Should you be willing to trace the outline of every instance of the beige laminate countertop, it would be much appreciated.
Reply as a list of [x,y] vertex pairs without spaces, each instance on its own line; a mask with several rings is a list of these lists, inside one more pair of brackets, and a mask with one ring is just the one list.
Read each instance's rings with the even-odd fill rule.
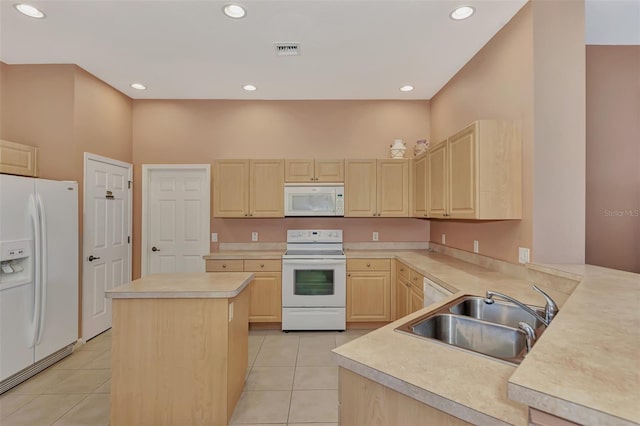
[[106,297],[115,299],[120,298],[234,298],[253,280],[254,274],[249,272],[204,272],[202,273],[169,273],[149,275],[113,289],[106,292]]
[[[541,305],[545,301],[531,288],[532,282],[487,269],[446,255],[425,250],[346,250],[347,258],[390,258],[400,260],[421,274],[455,293],[440,303],[423,309],[333,350],[339,365],[432,406],[475,424],[528,424],[527,405],[582,424],[593,425],[615,424],[640,425],[640,288],[640,275],[587,265],[528,265],[528,269],[580,282],[571,295],[559,289],[544,287],[560,306],[560,312],[521,365],[516,366],[476,355],[434,342],[429,342],[393,331],[395,327],[432,310],[463,294],[483,295],[487,290],[502,292],[531,305]],[[279,259],[283,251],[236,251],[210,254],[206,259]]]

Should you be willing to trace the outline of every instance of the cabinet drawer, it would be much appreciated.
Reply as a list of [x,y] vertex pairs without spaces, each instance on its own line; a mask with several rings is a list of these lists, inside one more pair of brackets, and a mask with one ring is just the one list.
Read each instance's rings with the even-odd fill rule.
[[281,271],[281,260],[244,260],[244,271],[251,272],[262,272],[260,271],[276,272]]
[[365,271],[369,270],[388,271],[390,270],[390,259],[347,259],[347,271]]
[[401,278],[407,281],[410,281],[410,273],[411,269],[406,265],[400,262],[397,262],[396,271],[397,269],[397,275]]
[[224,271],[241,272],[243,271],[243,260],[206,260],[206,272],[220,272]]
[[423,279],[424,277],[419,273],[411,269],[410,272],[410,282],[413,288],[421,295],[423,294]]

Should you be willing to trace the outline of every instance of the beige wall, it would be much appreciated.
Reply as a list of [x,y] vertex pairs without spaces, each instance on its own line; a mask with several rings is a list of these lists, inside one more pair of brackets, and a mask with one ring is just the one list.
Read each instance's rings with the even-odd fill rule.
[[584,263],[585,249],[585,156],[586,149],[585,120],[585,25],[583,0],[557,1],[533,1],[534,47],[534,118],[533,227],[532,260],[541,263]]
[[587,81],[587,155],[586,169],[587,175],[586,190],[586,263],[640,273],[640,46],[587,46],[586,53]]
[[[83,218],[83,161],[85,151],[127,162],[132,161],[132,100],[75,65],[9,65],[0,62],[0,138],[38,147],[39,178],[59,180],[74,180],[79,182],[79,218]],[[82,219],[79,223],[79,301],[82,302]],[[79,335],[81,335],[81,315],[80,311]]]
[[[429,101],[295,101],[135,100],[133,112],[134,128],[133,137],[134,187],[141,188],[141,164],[182,163],[212,163],[215,159],[251,158],[388,158],[390,145],[395,138],[406,140],[410,152],[416,140],[429,136]],[[248,242],[252,231],[259,231],[260,241],[285,241],[286,229],[295,226],[312,227],[330,225],[345,229],[345,237],[352,241],[371,241],[371,232],[379,231],[380,241],[397,241],[400,235],[411,241],[427,241],[429,222],[413,219],[390,220],[386,219],[372,220],[335,219],[326,221],[315,219],[298,220],[294,219],[244,220],[218,219],[212,221],[212,232],[219,232],[219,242]],[[140,275],[140,256],[141,224],[138,220],[134,225],[134,278]],[[141,218],[141,191],[134,191],[134,217]]]
[[517,221],[470,222],[431,220],[431,241],[440,243],[442,233],[446,234],[446,245],[473,252],[473,240],[479,240],[480,254],[517,263],[518,247],[532,247],[532,162],[534,138],[533,131],[533,60],[532,5],[528,4],[499,32],[431,100],[431,143],[438,143],[475,120],[496,118],[522,121],[523,175],[523,220]]

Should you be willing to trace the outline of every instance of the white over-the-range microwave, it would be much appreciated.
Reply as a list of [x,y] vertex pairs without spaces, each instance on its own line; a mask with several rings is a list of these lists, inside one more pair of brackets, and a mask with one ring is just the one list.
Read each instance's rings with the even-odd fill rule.
[[344,216],[344,184],[285,184],[285,207],[284,205],[285,216]]

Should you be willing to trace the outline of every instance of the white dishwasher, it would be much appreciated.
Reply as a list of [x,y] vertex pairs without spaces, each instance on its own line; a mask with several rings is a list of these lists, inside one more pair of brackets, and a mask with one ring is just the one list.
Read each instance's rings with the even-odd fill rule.
[[423,281],[424,303],[423,306],[426,307],[443,299],[453,294],[453,293],[440,285],[432,281],[425,277]]

